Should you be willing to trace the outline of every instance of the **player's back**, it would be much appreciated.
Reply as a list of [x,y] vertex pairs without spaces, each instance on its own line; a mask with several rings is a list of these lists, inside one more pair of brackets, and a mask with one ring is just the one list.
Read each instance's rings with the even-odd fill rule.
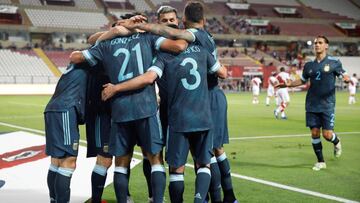
[[[136,33],[127,37],[118,37],[99,44],[97,49],[101,50],[97,55],[102,55],[105,70],[112,84],[121,83],[140,75],[147,71],[147,69],[151,66],[159,37],[148,33]],[[125,122],[145,118],[156,114],[157,106],[155,90],[154,85],[150,85],[135,91],[124,92],[114,96],[112,102],[112,110],[113,120],[116,122]]]
[[[217,51],[215,42],[212,36],[209,32],[204,29],[197,29],[193,28],[187,30],[194,34],[195,38],[195,43],[200,45],[210,52],[214,57],[216,61],[217,59]],[[209,74],[207,78],[208,82],[208,86],[210,90],[218,86],[218,78],[216,74]]]
[[270,76],[268,80],[268,88],[272,88],[273,90],[274,86],[275,85],[276,85],[278,81],[277,80],[274,76]]
[[55,91],[45,109],[45,112],[50,111],[67,111],[70,107],[75,107],[77,111],[80,116],[79,119],[81,123],[84,121],[85,111],[86,86],[87,78],[87,71],[84,69],[88,69],[87,63],[77,64],[77,65],[73,64],[69,65],[67,69],[60,78],[55,89]]
[[207,51],[203,47],[193,44],[192,44],[183,52],[176,56],[167,55],[167,57],[163,57],[165,65],[165,70],[166,76],[168,97],[169,125],[172,131],[179,132],[191,132],[207,130],[211,128],[212,124],[210,109],[209,97],[207,79],[207,75],[211,68],[208,68],[216,65],[220,66]]

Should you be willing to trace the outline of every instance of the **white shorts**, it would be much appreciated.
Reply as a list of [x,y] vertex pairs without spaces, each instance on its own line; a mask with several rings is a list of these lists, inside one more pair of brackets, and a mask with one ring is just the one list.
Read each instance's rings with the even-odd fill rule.
[[277,92],[278,99],[279,103],[284,102],[288,103],[289,101],[290,103],[290,97],[288,91],[288,89],[286,88],[280,88]]
[[349,92],[351,95],[355,95],[356,91],[356,88],[354,87],[349,87]]
[[253,95],[254,95],[258,96],[260,92],[260,88],[258,87],[254,87],[253,85],[252,89]]
[[275,91],[273,87],[268,87],[267,92],[267,96],[271,97],[275,95]]

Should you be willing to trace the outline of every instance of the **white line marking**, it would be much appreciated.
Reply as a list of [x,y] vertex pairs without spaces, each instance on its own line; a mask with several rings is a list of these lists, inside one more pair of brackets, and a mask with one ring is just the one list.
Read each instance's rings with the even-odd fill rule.
[[[287,135],[283,135],[267,136],[262,136],[246,137],[241,137],[229,138],[229,140],[242,140],[259,139],[264,139],[279,138],[283,138],[300,137],[310,137],[310,133],[306,133],[308,134],[301,134]],[[360,132],[336,132],[336,134],[340,135],[355,134],[360,134]]]
[[35,107],[33,106],[38,107],[44,107],[47,105],[43,104],[34,104],[28,103],[14,102],[8,102],[9,104],[13,104],[17,105],[26,106]]
[[[278,188],[292,191],[309,195],[322,198],[341,202],[350,203],[360,203],[357,201],[351,200],[335,196],[325,194],[308,190],[290,186],[260,179],[242,175],[234,173],[231,173],[231,176],[237,178],[246,180]],[[2,125],[19,129],[26,130],[43,134],[46,132],[38,130],[29,128],[25,128],[23,127],[5,123],[1,122],[0,121],[0,125]],[[359,134],[360,132],[344,132],[341,134]],[[142,153],[138,152],[134,152],[135,156],[136,155],[142,156]],[[187,167],[194,168],[194,165],[190,164],[186,164]],[[85,144],[88,143],[84,140],[80,140],[80,142]],[[304,136],[305,134],[303,135],[294,135],[297,136]],[[284,135],[287,136],[295,136],[293,135]],[[271,136],[265,136],[265,138],[269,137]]]

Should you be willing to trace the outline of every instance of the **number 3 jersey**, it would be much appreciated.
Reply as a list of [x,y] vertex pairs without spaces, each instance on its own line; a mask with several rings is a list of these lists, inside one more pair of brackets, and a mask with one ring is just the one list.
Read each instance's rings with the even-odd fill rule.
[[[123,82],[140,75],[147,71],[152,64],[154,56],[155,50],[158,50],[164,38],[148,33],[138,33],[125,37],[119,37],[109,40],[100,43],[90,49],[83,51],[83,54],[89,64],[95,68],[97,63],[102,63],[107,74],[112,84],[122,83]],[[112,98],[112,118],[114,122],[124,122],[136,120],[149,117],[156,114],[157,110],[157,103],[154,85],[150,85],[138,90],[119,93]]]
[[220,65],[209,52],[202,47],[191,43],[188,48],[178,55],[173,55],[165,53],[160,53],[153,65],[152,68],[163,70],[166,83],[168,104],[168,114],[170,130],[176,132],[192,132],[208,130],[212,127],[207,79],[207,73],[215,73],[220,67]]
[[345,72],[340,61],[335,58],[330,56],[326,56],[322,61],[318,62],[316,59],[305,64],[303,72],[301,78],[304,82],[310,80],[310,87],[307,93],[306,100],[306,112],[319,112],[332,111],[335,107],[335,88],[336,77],[341,76],[346,73]]

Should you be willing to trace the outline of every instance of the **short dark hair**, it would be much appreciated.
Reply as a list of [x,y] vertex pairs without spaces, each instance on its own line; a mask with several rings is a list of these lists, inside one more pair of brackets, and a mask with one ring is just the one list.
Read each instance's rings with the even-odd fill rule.
[[191,1],[193,2],[188,2],[185,7],[184,14],[186,18],[186,20],[196,23],[199,23],[202,19],[203,21],[204,15],[204,10],[203,5],[199,2]]
[[353,77],[356,77],[358,75],[355,73],[354,72]]
[[157,18],[159,18],[161,14],[170,13],[174,12],[177,17],[177,9],[174,8],[170,6],[161,6],[157,11]]
[[129,19],[134,16],[139,15],[141,15],[147,18],[146,14],[139,12],[135,12],[133,13],[128,13],[120,16],[121,19]]
[[284,72],[285,71],[285,67],[281,67],[280,70],[280,72]]
[[316,38],[320,38],[324,39],[325,43],[328,44],[329,44],[329,41],[327,37],[323,35],[319,35],[315,38],[318,39]]

